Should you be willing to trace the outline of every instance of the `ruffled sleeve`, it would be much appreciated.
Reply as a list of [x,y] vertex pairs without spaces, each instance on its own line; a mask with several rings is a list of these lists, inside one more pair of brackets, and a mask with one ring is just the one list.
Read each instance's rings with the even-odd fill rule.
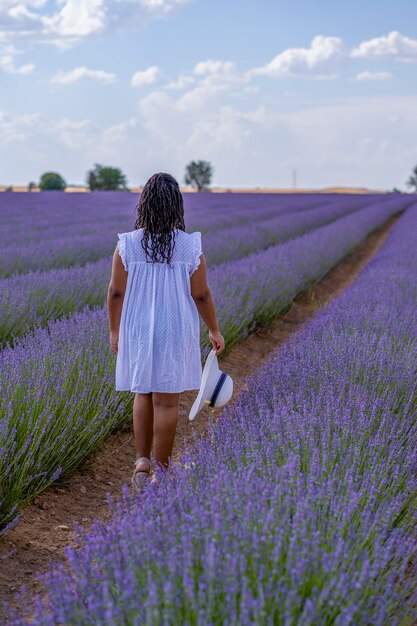
[[202,255],[201,233],[197,231],[193,233],[194,244],[193,251],[193,257],[191,267],[190,275],[192,275],[197,269],[200,264],[201,259],[200,258],[201,253]]
[[127,233],[118,234],[118,237],[117,248],[120,256],[122,260],[123,264],[125,270],[128,271],[127,251],[127,247],[126,240]]

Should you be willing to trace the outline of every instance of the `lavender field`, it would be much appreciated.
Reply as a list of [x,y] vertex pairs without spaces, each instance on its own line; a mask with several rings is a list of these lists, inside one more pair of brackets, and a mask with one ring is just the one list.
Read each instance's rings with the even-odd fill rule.
[[[118,232],[131,230],[135,221],[134,208],[137,201],[136,195],[124,192],[96,192],[92,194],[62,194],[53,191],[46,194],[26,194],[0,195],[0,213],[2,220],[2,230],[0,234],[0,276],[4,278],[31,271],[80,266],[113,253]],[[199,230],[204,235],[211,233],[215,235],[227,228],[250,227],[253,222],[266,225],[268,220],[280,217],[284,218],[283,228],[291,235],[289,219],[301,229],[302,218],[297,220],[297,213],[319,208],[318,222],[327,223],[323,209],[330,207],[327,217],[328,222],[332,219],[331,206],[335,212],[334,217],[375,202],[382,203],[392,200],[391,196],[372,195],[343,197],[337,194],[286,195],[268,194],[236,194],[220,194],[224,199],[218,198],[218,194],[207,194],[197,200],[190,194],[184,194],[187,231]],[[241,239],[241,246],[251,246],[253,251],[257,245]],[[310,227],[315,226],[313,213]],[[244,234],[238,230],[237,236]]]
[[[417,204],[414,197],[380,249],[353,284],[275,354],[247,381],[248,389],[233,407],[225,407],[220,420],[210,423],[209,437],[201,438],[193,449],[185,450],[171,477],[160,475],[161,484],[156,492],[150,484],[142,496],[132,498],[126,486],[121,501],[111,502],[112,520],[106,525],[97,521],[87,533],[79,529],[80,550],[67,548],[70,572],[56,564],[47,577],[48,598],[21,602],[25,610],[33,613],[32,624],[170,624],[290,625],[413,624],[417,599],[415,571],[417,394],[417,341],[415,317],[417,298]],[[399,207],[387,203],[386,207],[362,209],[296,239],[212,269],[211,277],[215,294],[232,342],[283,307],[282,290],[289,298],[312,281],[316,280]],[[70,322],[53,322],[50,335],[42,328],[35,345],[31,340],[3,353],[10,384],[13,355],[36,350],[38,361],[53,370],[54,349],[66,352],[69,333],[82,330],[87,319],[95,321],[98,330],[103,312],[99,310],[75,315]],[[253,298],[255,267],[271,268]],[[235,278],[223,300],[216,288],[228,273]],[[240,296],[244,313],[233,321],[230,306]],[[29,622],[10,607],[9,623],[16,626]],[[14,362],[22,379],[24,358]],[[284,286],[274,287],[281,274],[286,274]]]
[[[114,247],[114,240],[110,243],[109,232],[88,237],[76,236],[49,241],[49,245],[16,246],[12,255],[9,246],[0,251],[1,266],[6,274],[8,266],[12,269],[18,256],[21,268],[28,267],[45,259],[49,261],[54,254],[61,264],[68,260],[67,249],[76,259],[76,254],[82,251],[93,256],[93,262],[56,269],[31,271],[21,274],[16,273],[10,278],[0,279],[0,345],[8,342],[13,344],[16,337],[59,317],[67,316],[87,306],[104,305],[109,276],[109,259]],[[267,217],[265,212],[256,213],[255,222],[225,226],[218,232],[214,229],[207,232],[204,239],[205,255],[209,267],[236,260],[300,236],[362,209],[382,206],[386,208],[399,206],[397,199],[389,198],[370,203],[368,199],[354,199],[326,201],[322,206],[301,210],[293,209],[284,213]],[[95,262],[96,255],[101,255],[107,247],[107,255]]]
[[[415,463],[417,373],[415,328],[417,197],[412,195],[364,195],[184,194],[187,231],[201,230],[208,276],[227,350],[288,308],[295,297],[317,282],[393,215],[403,214],[380,251],[350,287],[247,382],[249,390],[210,427],[209,439],[201,440],[196,450],[184,451],[182,465],[175,468],[175,481],[164,477],[157,493],[150,487],[138,501],[125,490],[121,502],[112,504],[113,520],[107,528],[98,522],[84,538],[81,551],[67,550],[72,569],[69,574],[59,567],[48,578],[50,612],[40,599],[36,600],[34,624],[308,624],[411,624],[417,596],[409,575],[415,542]],[[62,475],[77,466],[115,430],[131,419],[133,394],[114,391],[115,356],[109,348],[105,299],[118,232],[133,230],[136,197],[128,193],[52,194],[0,194],[0,215],[5,226],[0,243],[0,476],[0,535],[6,535],[18,522],[21,508]],[[202,324],[201,351],[204,359],[211,345]],[[28,623],[10,608],[10,625]]]

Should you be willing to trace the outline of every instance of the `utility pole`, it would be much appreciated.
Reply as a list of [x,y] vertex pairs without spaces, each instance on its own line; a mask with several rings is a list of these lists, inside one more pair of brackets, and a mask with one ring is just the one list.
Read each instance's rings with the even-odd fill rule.
[[297,187],[297,171],[298,170],[294,169],[292,174],[293,184],[293,189],[296,189]]

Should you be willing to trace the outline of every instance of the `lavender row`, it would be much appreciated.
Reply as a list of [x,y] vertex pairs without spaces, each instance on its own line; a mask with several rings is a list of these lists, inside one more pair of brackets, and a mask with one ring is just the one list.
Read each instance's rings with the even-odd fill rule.
[[[86,306],[104,305],[111,270],[111,259],[105,258],[93,263],[88,263],[81,267],[76,266],[66,269],[56,269],[45,272],[32,272],[0,280],[0,344],[7,342],[13,344],[14,338],[38,326],[45,325],[49,320],[68,315],[82,309]],[[357,203],[350,201],[348,206],[339,202],[322,207],[302,211],[225,229],[218,233],[210,233],[204,237],[204,253],[209,266],[241,258],[255,251],[259,251],[310,231],[358,209]],[[100,254],[101,246],[94,243],[93,247],[95,254]],[[397,204],[398,199],[390,199],[384,204]]]
[[[84,211],[79,218],[80,206],[76,211],[75,206],[69,219],[66,212],[62,223],[58,220],[62,210],[53,212],[50,206],[48,219],[54,226],[52,238],[48,239],[43,228],[39,227],[37,214],[30,213],[24,230],[14,226],[9,234],[5,235],[6,244],[0,251],[0,276],[6,277],[31,271],[44,270],[61,267],[80,266],[111,254],[118,232],[133,230],[134,221],[133,216],[128,222],[119,211],[114,212],[114,217],[105,214],[105,200],[111,201],[110,208],[114,211],[114,199],[106,195],[103,199],[103,216],[97,215],[95,220],[86,225],[84,219],[89,205],[85,203],[85,194],[80,194],[84,202],[80,205]],[[327,196],[321,201],[319,196],[309,196],[305,198],[294,198],[292,204],[281,198],[281,204],[276,200],[268,206],[264,198],[254,198],[248,206],[246,197],[252,194],[242,194],[243,198],[236,198],[234,194],[227,194],[219,208],[213,207],[208,212],[204,202],[194,200],[194,207],[187,212],[187,226],[189,230],[200,230],[203,234],[207,232],[214,235],[224,228],[246,223],[253,224],[259,221],[285,214],[295,214],[304,207],[338,205],[342,211],[345,206],[347,212],[352,209],[373,202],[368,196],[339,197],[333,204]],[[390,201],[390,196],[381,196],[379,202]],[[24,233],[30,233],[31,238],[29,242]],[[95,193],[91,200],[93,210]],[[127,196],[121,193],[123,199]],[[37,194],[27,194],[32,197]],[[237,202],[242,200],[242,206]],[[68,198],[63,194],[62,199]],[[229,205],[226,198],[230,198]]]
[[346,256],[350,253],[374,230],[386,222],[389,217],[414,205],[416,201],[416,195],[408,198],[397,198],[394,202],[372,205],[298,238],[249,256],[239,261],[235,261],[213,268],[210,274],[210,281],[214,285],[220,326],[225,334],[229,348],[257,328],[266,324],[280,312],[284,311],[297,295],[308,289],[311,285],[321,279]]
[[[0,196],[0,214],[4,226],[0,235],[0,248],[8,246],[19,232],[21,241],[27,245],[38,243],[40,236],[44,240],[62,236],[62,232],[71,233],[75,236],[90,235],[103,232],[103,223],[107,230],[117,233],[120,229],[131,230],[136,219],[135,210],[139,195],[122,192],[108,192],[64,194],[57,192],[43,194],[25,193],[7,197]],[[327,198],[297,195],[287,201],[284,197],[259,194],[253,194],[253,198],[247,198],[248,194],[183,194],[187,218],[187,227],[201,226],[204,232],[218,226],[226,226],[238,220],[244,221],[258,215],[273,216],[289,210],[294,211],[323,203]]]
[[[417,434],[417,406],[415,308],[417,297],[416,205],[395,225],[386,244],[351,287],[269,359],[257,373],[246,380],[247,389],[233,405],[227,406],[194,448],[186,450],[170,476],[158,474],[162,482],[156,491],[151,484],[136,499],[125,484],[121,501],[110,502],[111,522],[95,521],[87,532],[77,525],[79,549],[67,548],[69,570],[55,563],[45,578],[47,597],[20,601],[33,626],[61,623],[88,626],[103,624],[220,624],[238,626],[278,624],[312,626],[317,624],[395,626],[414,623],[417,598],[415,558]],[[30,623],[11,607],[8,613],[10,626]]]
[[[106,308],[73,314],[71,318],[52,322],[45,328],[17,339],[15,349],[7,348],[0,352],[0,472],[3,489],[0,506],[0,529],[17,523],[19,509],[54,481],[60,472],[66,472],[78,464],[107,437],[109,432],[131,418],[133,393],[114,391],[115,357],[108,344],[108,324]],[[296,295],[327,272],[365,238],[372,231],[403,206],[399,200],[398,205],[367,208],[292,241],[270,248],[266,251],[215,268],[209,272],[209,281],[217,307],[219,321],[228,349],[235,343],[288,307]],[[210,345],[206,330],[202,326],[201,339],[202,356],[206,355]]]
[[[135,207],[141,195],[123,192],[104,192],[64,194],[60,192],[46,193],[21,193],[0,195],[0,215],[3,227],[0,236],[0,248],[10,245],[10,240],[14,241],[18,232],[21,243],[29,244],[37,243],[40,236],[44,240],[59,237],[66,233],[76,236],[87,235],[103,232],[103,224],[114,233],[132,229],[135,218]],[[184,205],[187,218],[187,227],[205,232],[234,223],[238,220],[247,221],[259,215],[274,216],[284,212],[302,210],[339,199],[349,200],[352,196],[342,196],[335,194],[203,194],[183,193]],[[380,195],[363,195],[364,200],[384,198]]]

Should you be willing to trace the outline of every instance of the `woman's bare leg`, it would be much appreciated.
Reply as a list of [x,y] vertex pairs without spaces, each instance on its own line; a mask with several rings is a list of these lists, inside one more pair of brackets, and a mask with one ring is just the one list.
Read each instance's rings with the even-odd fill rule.
[[154,422],[154,460],[168,467],[169,461],[169,457],[171,457],[178,419],[178,414],[180,397],[181,393],[163,393],[153,392]]
[[[150,458],[152,443],[154,414],[152,396],[152,392],[146,394],[136,392],[133,407],[133,422],[136,450],[137,457],[144,456]],[[136,466],[137,471],[148,471],[149,465],[144,461]]]

